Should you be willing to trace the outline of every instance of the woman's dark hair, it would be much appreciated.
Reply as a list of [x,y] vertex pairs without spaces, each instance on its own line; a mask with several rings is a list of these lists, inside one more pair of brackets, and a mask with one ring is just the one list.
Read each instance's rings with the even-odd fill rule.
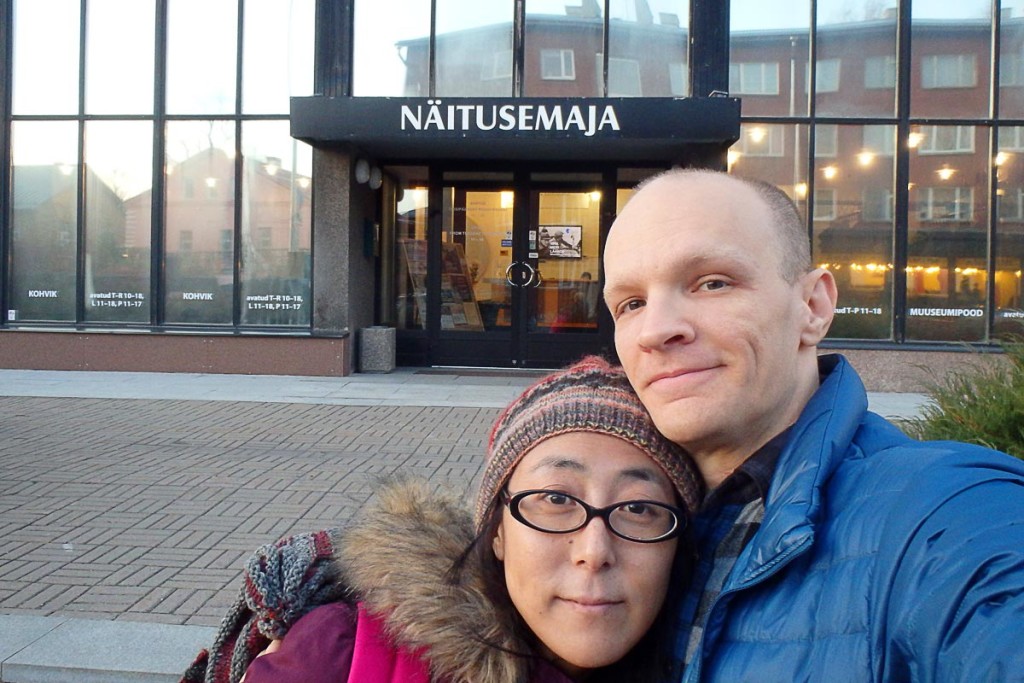
[[[652,626],[639,642],[618,662],[594,671],[587,679],[588,683],[616,683],[627,680],[636,683],[664,683],[671,680],[673,672],[673,656],[677,626],[675,620],[695,559],[692,537],[688,526],[678,540],[666,598]],[[521,642],[533,646],[537,640],[512,602],[505,582],[503,565],[495,556],[492,545],[501,517],[501,504],[499,498],[491,505],[480,532],[453,568],[452,580],[458,582],[466,562],[474,562],[479,567],[485,593],[494,606],[494,618],[512,625]],[[504,650],[510,655],[534,658],[537,652],[511,652],[493,643],[484,644]]]

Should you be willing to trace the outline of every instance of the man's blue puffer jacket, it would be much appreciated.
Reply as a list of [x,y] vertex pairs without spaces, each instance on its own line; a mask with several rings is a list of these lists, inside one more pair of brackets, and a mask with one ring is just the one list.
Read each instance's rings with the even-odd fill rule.
[[881,417],[867,411],[867,396],[858,375],[843,357],[821,356],[822,384],[801,415],[779,460],[766,503],[764,522],[738,560],[709,615],[702,642],[683,678],[688,682],[758,683],[899,681],[940,682],[1024,681],[1024,463],[1005,454],[957,442],[915,442]]

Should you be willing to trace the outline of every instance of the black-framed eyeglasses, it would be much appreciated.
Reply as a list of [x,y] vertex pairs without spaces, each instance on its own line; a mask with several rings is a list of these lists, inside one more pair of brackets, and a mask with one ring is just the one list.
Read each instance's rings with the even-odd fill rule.
[[505,502],[513,518],[528,527],[546,533],[561,534],[574,532],[585,527],[596,517],[601,518],[612,533],[621,538],[640,543],[653,543],[669,540],[679,535],[685,525],[685,517],[682,510],[672,505],[650,500],[632,500],[618,502],[604,508],[595,508],[581,499],[562,491],[539,489],[519,491],[514,494],[504,493]]

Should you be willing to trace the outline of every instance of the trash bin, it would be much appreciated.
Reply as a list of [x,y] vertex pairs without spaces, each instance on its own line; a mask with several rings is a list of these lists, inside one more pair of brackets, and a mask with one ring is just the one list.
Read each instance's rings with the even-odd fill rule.
[[358,371],[362,373],[388,373],[394,370],[396,363],[396,328],[385,326],[371,326],[360,330]]

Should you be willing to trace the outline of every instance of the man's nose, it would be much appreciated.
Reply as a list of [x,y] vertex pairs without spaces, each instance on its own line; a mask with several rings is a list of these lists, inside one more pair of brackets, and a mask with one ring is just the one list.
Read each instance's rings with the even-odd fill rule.
[[650,297],[646,303],[643,313],[637,343],[644,349],[654,350],[678,343],[688,343],[695,338],[695,330],[692,312],[680,293]]

